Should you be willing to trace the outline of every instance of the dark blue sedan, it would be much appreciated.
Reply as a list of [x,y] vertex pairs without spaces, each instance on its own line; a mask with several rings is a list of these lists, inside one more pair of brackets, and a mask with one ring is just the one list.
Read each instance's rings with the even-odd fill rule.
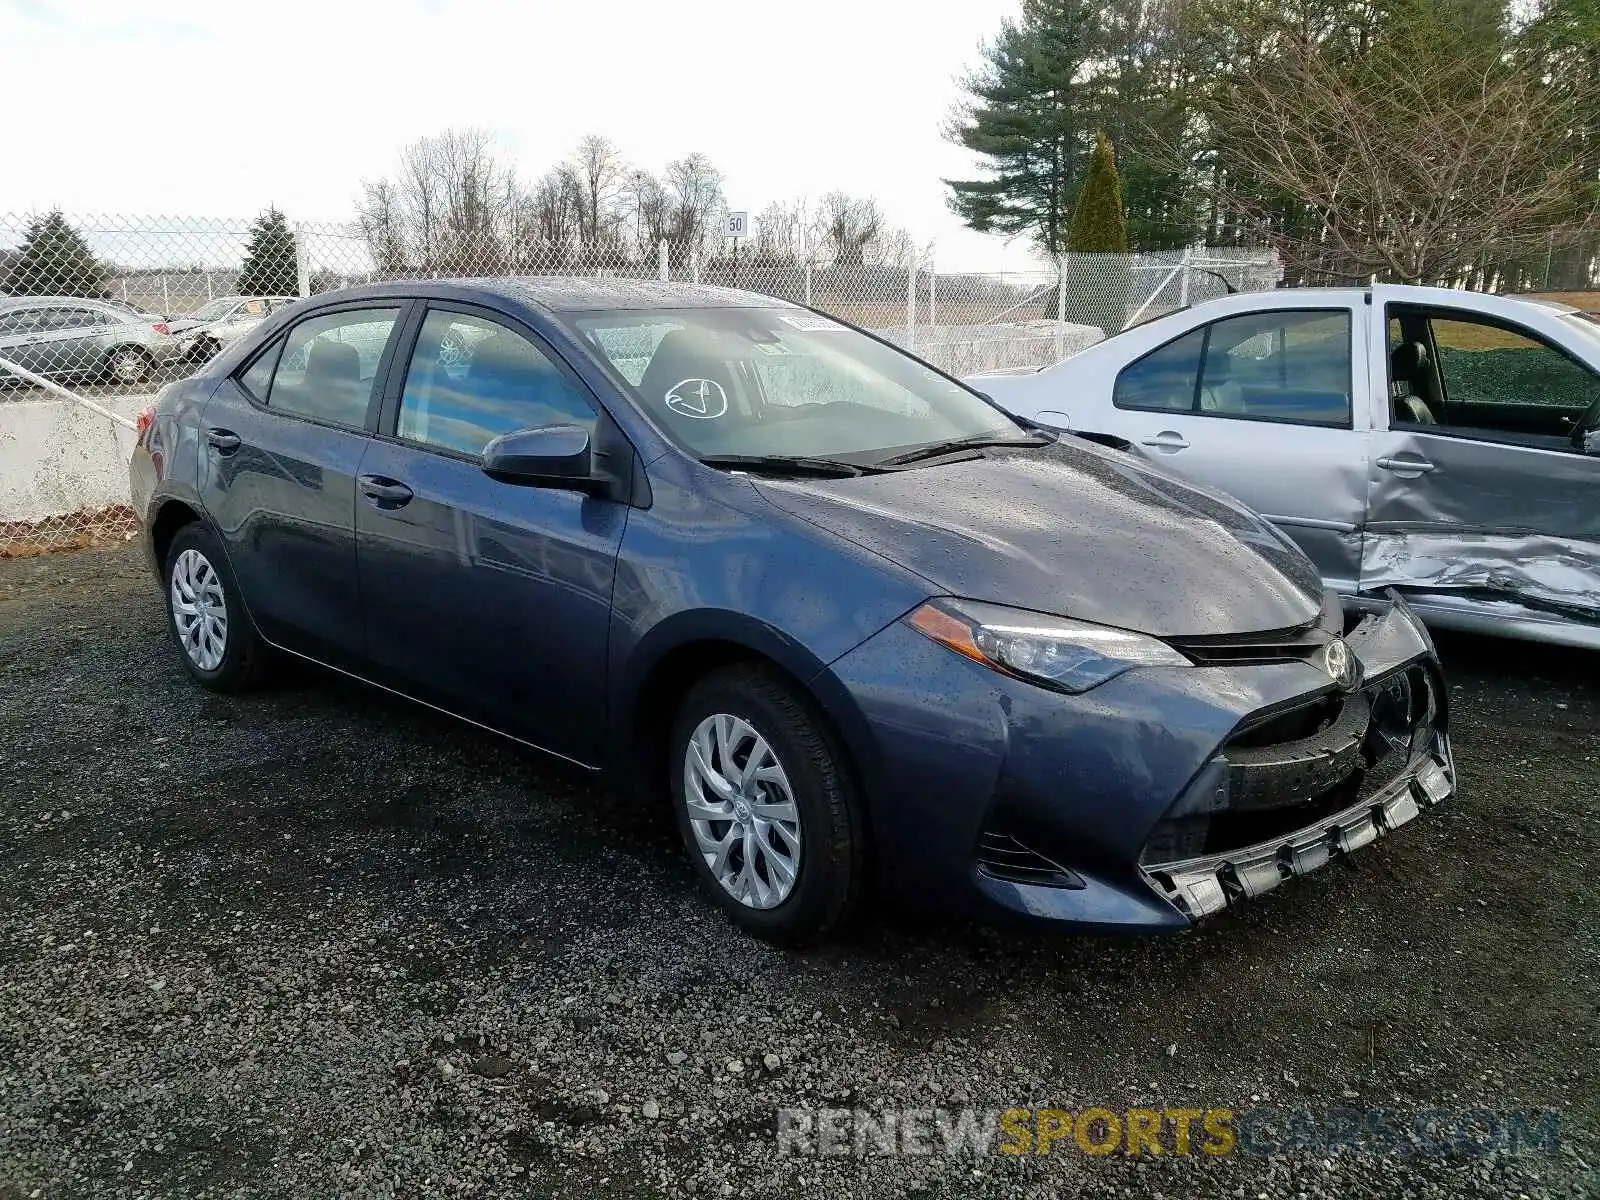
[[809,938],[840,920],[868,894],[992,918],[1012,915],[1099,928],[1173,929],[1362,847],[1453,792],[1445,691],[1428,635],[1400,601],[1377,604],[1350,624],[1303,554],[1247,509],[1111,450],[1030,426],[898,348],[811,310],[740,292],[667,284],[543,279],[385,284],[323,295],[270,318],[147,411],[132,465],[133,494],[185,668],[204,687],[248,687],[282,653],[324,664],[627,782],[647,802],[671,802],[696,871],[738,924],[765,937]]

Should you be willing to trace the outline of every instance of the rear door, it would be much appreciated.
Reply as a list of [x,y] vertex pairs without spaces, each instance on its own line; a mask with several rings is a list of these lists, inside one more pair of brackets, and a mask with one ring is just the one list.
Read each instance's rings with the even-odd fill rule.
[[1600,372],[1561,340],[1506,319],[1447,305],[1388,304],[1384,314],[1391,351],[1389,379],[1393,403],[1377,415],[1372,465],[1368,541],[1362,575],[1363,589],[1400,588],[1478,599],[1508,599],[1560,615],[1600,615],[1600,456],[1581,452],[1572,436],[1585,412],[1600,403]]
[[225,542],[231,564],[254,620],[268,640],[333,665],[360,668],[365,638],[358,597],[354,540],[356,476],[378,413],[382,387],[408,301],[394,300],[324,309],[290,327],[219,386],[203,413],[200,473],[201,498]]
[[1268,518],[1303,547],[1325,580],[1340,591],[1355,591],[1359,575],[1368,436],[1364,406],[1353,404],[1354,381],[1366,378],[1366,332],[1356,305],[1315,308],[1281,308],[1226,317],[1191,330],[1122,368],[1114,382],[1112,400],[1118,412],[1118,429],[1148,457],[1185,476],[1232,494]]
[[502,432],[555,423],[581,424],[594,437],[603,412],[591,394],[544,341],[488,310],[432,302],[418,325],[413,352],[391,385],[381,432],[361,463],[356,514],[360,586],[371,658],[382,682],[581,762],[598,760],[605,715],[606,651],[616,559],[628,511],[625,504],[581,492],[520,486],[491,480],[482,470],[482,448]]

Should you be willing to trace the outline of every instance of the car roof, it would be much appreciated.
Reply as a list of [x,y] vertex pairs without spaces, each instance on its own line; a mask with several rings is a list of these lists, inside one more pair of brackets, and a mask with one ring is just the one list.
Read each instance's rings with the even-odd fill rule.
[[549,276],[529,276],[400,281],[362,286],[317,295],[311,299],[321,302],[338,299],[372,299],[410,296],[452,298],[466,291],[532,305],[550,312],[594,311],[661,308],[796,308],[790,302],[757,293],[707,285],[622,278],[588,278]]
[[99,298],[65,295],[31,295],[27,296],[0,296],[0,309],[15,309],[33,307],[53,307],[65,305],[87,305],[91,306],[121,308],[120,302],[114,302]]

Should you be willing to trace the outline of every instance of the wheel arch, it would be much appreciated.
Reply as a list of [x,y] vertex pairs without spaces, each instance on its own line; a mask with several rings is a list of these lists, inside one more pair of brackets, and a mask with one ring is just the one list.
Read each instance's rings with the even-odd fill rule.
[[682,700],[695,683],[715,671],[738,664],[760,665],[779,674],[807,700],[844,755],[843,767],[861,792],[863,818],[869,821],[873,783],[871,742],[864,716],[849,693],[822,661],[800,644],[753,618],[729,612],[700,614],[685,613],[662,624],[634,652],[632,664],[614,700],[619,719],[613,725],[613,761],[624,765],[629,789],[635,798],[648,802],[659,801],[667,775],[668,734]]

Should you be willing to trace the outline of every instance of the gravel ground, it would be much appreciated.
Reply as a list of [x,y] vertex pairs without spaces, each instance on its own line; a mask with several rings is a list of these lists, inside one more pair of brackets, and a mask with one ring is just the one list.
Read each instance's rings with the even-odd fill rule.
[[[1600,797],[1600,687],[1596,656],[1464,639],[1445,642],[1464,794],[1391,839],[1187,934],[1160,940],[1089,939],[878,919],[809,954],[785,953],[740,936],[700,897],[665,815],[628,809],[583,777],[432,713],[308,672],[252,697],[216,698],[188,684],[167,641],[153,583],[132,547],[0,563],[0,1196],[673,1195],[1591,1196],[1600,1193]],[[1050,1156],[779,1157],[776,1108],[1089,1106],[1554,1108],[1563,1122],[1559,1152],[1452,1156],[1368,1152],[1088,1157],[1062,1144]]]

